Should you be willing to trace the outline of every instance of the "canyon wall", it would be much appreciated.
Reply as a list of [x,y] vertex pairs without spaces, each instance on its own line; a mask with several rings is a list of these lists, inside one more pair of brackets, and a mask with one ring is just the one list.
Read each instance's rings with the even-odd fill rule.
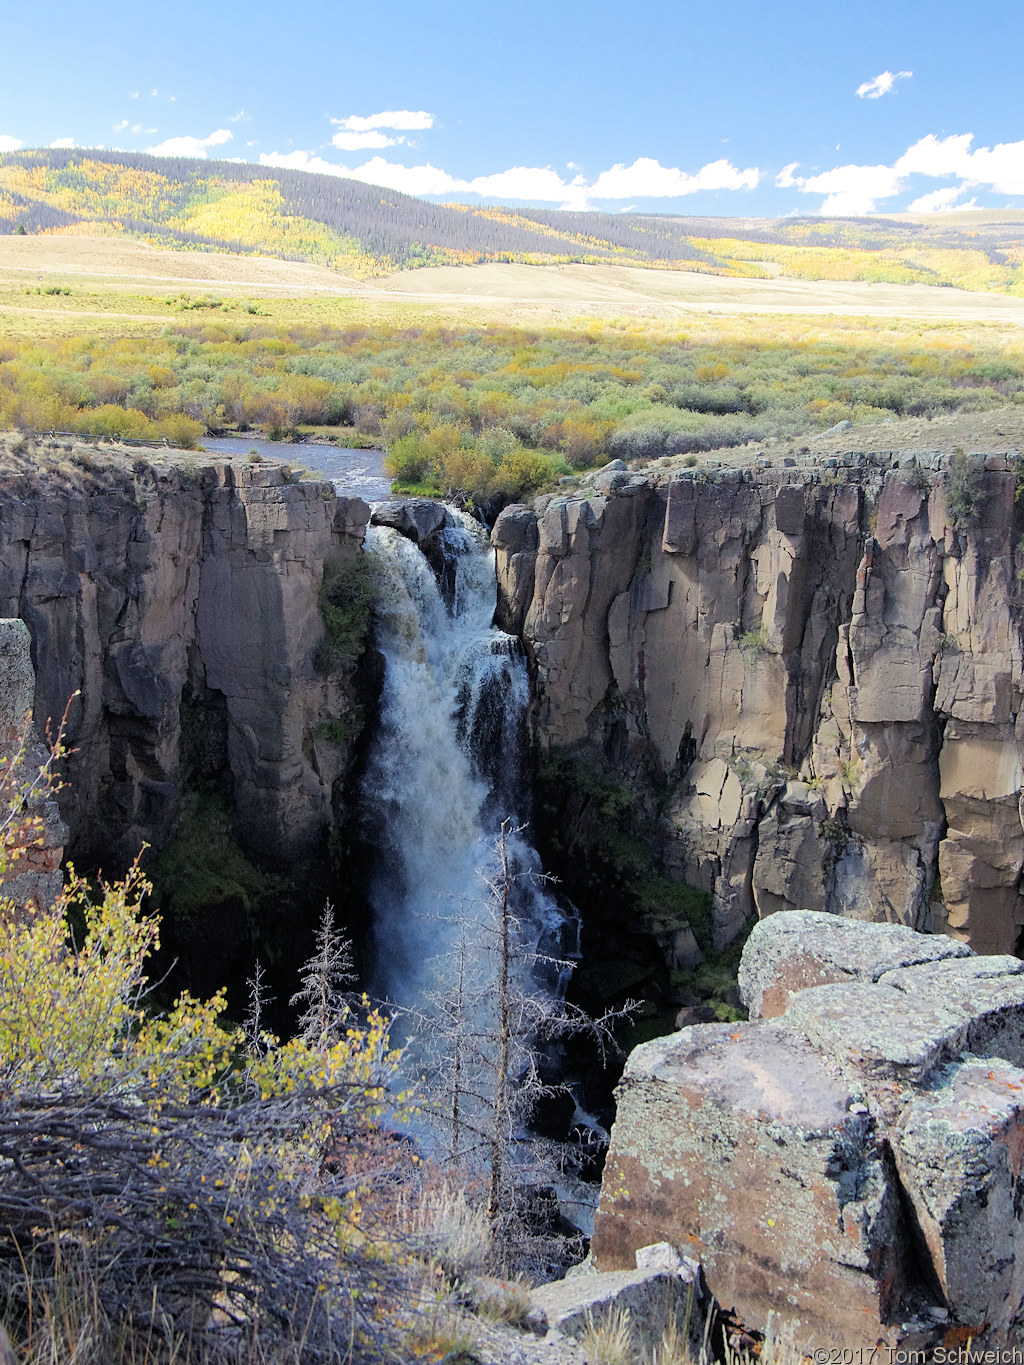
[[1014,952],[1024,915],[1019,883],[1024,847],[1020,809],[1022,668],[1016,456],[992,455],[976,460],[981,496],[970,515],[950,515],[950,465],[946,456],[896,454],[726,468],[710,466],[658,476],[604,470],[577,492],[506,509],[494,528],[502,617],[522,632],[536,674],[536,734],[544,751],[643,752],[662,776],[660,854],[670,872],[714,893],[715,944],[730,942],[750,920],[778,910],[810,909],[946,932],[985,953]]
[[296,482],[277,466],[241,465],[154,454],[128,462],[96,456],[87,469],[9,480],[0,503],[0,616],[19,617],[30,627],[36,683],[35,718],[40,733],[59,721],[66,708],[69,843],[79,859],[131,860],[146,841],[159,847],[168,838],[181,798],[183,749],[199,747],[227,776],[238,832],[250,848],[287,860],[301,857],[333,823],[348,748],[323,738],[324,722],[342,719],[354,704],[345,679],[316,666],[316,649],[325,634],[317,602],[325,567],[359,554],[369,510],[360,500],[337,498],[330,484]]
[[[495,527],[501,624],[523,636],[535,675],[535,730],[543,752],[605,754],[617,772],[657,774],[658,858],[667,872],[713,893],[715,942],[727,945],[753,919],[784,908],[822,910],[950,933],[983,952],[1015,951],[1024,912],[1018,887],[1024,852],[1021,818],[1022,564],[1015,456],[985,456],[980,501],[971,516],[950,515],[947,457],[922,454],[688,469],[658,475],[603,471],[572,493],[505,510]],[[68,711],[69,845],[79,860],[129,860],[143,843],[164,844],[180,807],[184,757],[197,747],[228,776],[236,828],[250,849],[295,862],[346,819],[342,792],[360,722],[350,669],[323,667],[320,592],[325,569],[357,560],[369,512],[361,500],[337,498],[330,484],[297,481],[279,467],[152,454],[96,460],[85,474],[8,478],[0,508],[0,615],[21,618],[31,630],[38,728]]]

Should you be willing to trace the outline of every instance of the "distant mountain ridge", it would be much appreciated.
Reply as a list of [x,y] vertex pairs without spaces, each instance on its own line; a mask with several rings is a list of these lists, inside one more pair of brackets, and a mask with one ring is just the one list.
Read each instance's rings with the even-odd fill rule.
[[125,234],[170,248],[227,251],[317,262],[360,278],[423,266],[508,261],[542,264],[576,262],[653,267],[757,278],[774,276],[935,284],[1024,296],[1024,215],[990,213],[926,218],[714,218],[434,204],[356,180],[245,163],[74,149],[52,149],[0,154],[0,232]]

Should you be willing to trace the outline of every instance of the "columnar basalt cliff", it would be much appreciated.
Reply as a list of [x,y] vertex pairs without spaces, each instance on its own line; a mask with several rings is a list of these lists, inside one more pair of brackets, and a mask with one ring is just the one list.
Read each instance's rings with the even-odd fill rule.
[[97,454],[86,473],[9,481],[0,509],[0,615],[21,617],[30,629],[36,680],[35,716],[40,731],[71,702],[67,723],[70,843],[79,858],[131,859],[145,841],[161,845],[171,829],[181,794],[183,702],[229,780],[238,832],[250,847],[286,860],[306,853],[334,821],[348,749],[320,738],[324,721],[346,716],[353,702],[345,679],[315,666],[316,649],[325,634],[317,602],[325,567],[359,553],[369,509],[360,500],[337,498],[330,484],[293,481],[281,468],[139,456],[133,465]]
[[800,907],[945,931],[986,953],[1014,951],[1024,915],[1018,888],[1024,848],[1020,811],[1022,666],[1016,456],[980,458],[981,497],[972,513],[949,514],[950,461],[937,455],[850,456],[801,466],[692,469],[661,477],[606,471],[579,492],[506,509],[494,528],[502,606],[508,624],[521,627],[536,672],[538,739],[544,750],[647,751],[667,781],[662,854],[670,871],[714,893],[716,942],[728,943],[751,918]]

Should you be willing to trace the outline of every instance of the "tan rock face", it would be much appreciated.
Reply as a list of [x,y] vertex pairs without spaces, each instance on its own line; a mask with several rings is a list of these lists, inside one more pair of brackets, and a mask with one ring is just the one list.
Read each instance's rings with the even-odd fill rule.
[[666,1240],[700,1261],[715,1299],[752,1326],[762,1328],[770,1311],[801,1322],[804,1341],[830,1345],[877,1337],[877,1327],[896,1314],[908,1285],[895,1253],[906,1233],[894,1175],[856,1087],[834,1070],[805,1039],[778,1024],[698,1025],[634,1051],[623,1079],[592,1245],[594,1264],[603,1271],[629,1266],[640,1241]]
[[287,482],[279,468],[208,464],[193,470],[155,465],[95,493],[5,500],[0,504],[0,613],[22,618],[31,632],[36,679],[35,717],[39,728],[60,715],[74,692],[68,723],[71,834],[81,856],[90,854],[90,831],[100,831],[104,847],[130,860],[145,840],[159,843],[169,829],[177,807],[180,752],[180,706],[185,696],[214,703],[225,718],[226,743],[240,830],[252,845],[294,856],[310,845],[331,819],[332,789],[345,757],[316,740],[318,721],[343,713],[347,700],[314,668],[314,654],[323,632],[317,604],[325,563],[358,552],[369,513],[365,503],[336,498],[329,485]]
[[494,532],[508,621],[520,622],[536,669],[541,746],[609,745],[610,737],[653,748],[672,785],[667,807],[665,861],[680,877],[714,891],[717,942],[726,943],[751,918],[799,907],[947,932],[985,952],[1013,951],[1024,922],[1021,740],[1022,646],[1019,628],[1013,469],[1009,457],[986,461],[984,501],[972,526],[954,530],[945,511],[943,457],[928,457],[925,467],[882,456],[853,458],[823,477],[821,468],[694,470],[664,480],[617,474],[615,490],[541,500],[533,520],[519,507]]

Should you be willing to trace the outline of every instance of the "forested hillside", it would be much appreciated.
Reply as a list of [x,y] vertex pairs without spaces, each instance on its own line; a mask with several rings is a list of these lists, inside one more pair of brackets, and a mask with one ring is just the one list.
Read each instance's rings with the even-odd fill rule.
[[668,268],[736,276],[925,283],[1024,296],[1024,223],[1011,214],[938,215],[930,219],[737,219],[437,205],[355,180],[247,164],[96,151],[60,149],[0,154],[0,232],[123,234],[168,247],[252,253],[325,264],[347,274],[366,277],[419,266],[507,261],[531,263],[580,262]]

